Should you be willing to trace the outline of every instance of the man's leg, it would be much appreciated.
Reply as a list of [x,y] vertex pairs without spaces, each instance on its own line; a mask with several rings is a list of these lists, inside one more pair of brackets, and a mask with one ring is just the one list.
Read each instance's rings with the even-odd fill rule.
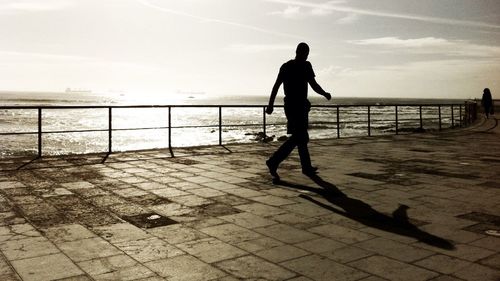
[[277,166],[288,157],[293,150],[297,144],[297,142],[296,137],[293,135],[285,141],[278,149],[268,160]]
[[279,180],[279,176],[277,173],[277,169],[280,163],[286,159],[290,154],[293,150],[297,144],[296,138],[293,134],[289,139],[284,142],[278,149],[266,162],[267,165],[270,171],[270,174],[273,176],[274,180]]
[[310,156],[308,149],[308,145],[309,137],[307,131],[301,134],[300,134],[298,138],[297,145],[301,163],[303,173],[306,174],[311,174],[316,172],[316,168],[312,167]]

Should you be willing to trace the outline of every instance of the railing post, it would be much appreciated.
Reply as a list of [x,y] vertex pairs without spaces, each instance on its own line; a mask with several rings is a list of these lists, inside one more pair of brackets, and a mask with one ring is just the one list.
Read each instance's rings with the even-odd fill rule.
[[463,120],[462,109],[462,105],[459,105],[459,117],[460,127],[463,127]]
[[472,115],[472,120],[474,123],[477,119],[477,104],[475,100],[472,104],[472,108],[473,108],[472,113],[473,117]]
[[172,136],[171,131],[171,106],[168,106],[168,146],[171,151],[172,146],[171,143],[171,134]]
[[171,106],[168,106],[168,146],[171,157],[175,157],[174,153],[172,149],[172,141],[171,143],[172,137],[172,133],[171,110]]
[[452,123],[451,121],[452,128],[454,128],[454,107],[455,106],[451,105],[451,119]]
[[368,136],[371,136],[371,107],[372,106],[368,105],[368,117],[367,115],[368,119]]
[[263,132],[265,138],[266,135],[266,108],[264,105],[263,110]]
[[420,104],[419,109],[419,115],[420,123],[420,127],[421,131],[423,129],[423,125],[422,112],[422,107]]
[[442,126],[441,113],[441,105],[438,105],[438,109],[439,125],[439,130],[442,130]]
[[38,157],[42,157],[42,108],[38,108]]
[[112,152],[112,107],[109,107],[108,110],[108,154],[111,154]]
[[398,127],[398,107],[396,104],[395,109],[395,130],[397,136],[399,132]]
[[471,108],[469,103],[467,101],[465,105],[466,106],[466,110],[465,111],[467,115],[466,119],[467,121],[466,120],[466,125],[469,125],[471,120],[471,114],[470,110]]
[[337,120],[336,123],[337,121],[336,127],[337,125],[337,138],[340,138],[340,122],[339,115],[340,117],[339,111],[339,107],[337,104],[336,109],[336,116]]
[[219,106],[219,145],[222,145],[222,108],[223,107]]

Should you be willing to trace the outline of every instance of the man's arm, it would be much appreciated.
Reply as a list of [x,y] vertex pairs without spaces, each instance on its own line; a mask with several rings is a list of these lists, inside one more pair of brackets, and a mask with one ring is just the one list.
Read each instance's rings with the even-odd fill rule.
[[319,94],[323,96],[328,100],[332,99],[331,98],[331,94],[323,90],[320,85],[316,82],[315,78],[314,77],[310,79],[309,83],[314,91]]
[[273,111],[275,98],[276,98],[278,91],[283,81],[282,80],[279,74],[274,85],[272,89],[271,95],[269,101],[268,107],[266,108],[266,112],[267,114],[271,114]]

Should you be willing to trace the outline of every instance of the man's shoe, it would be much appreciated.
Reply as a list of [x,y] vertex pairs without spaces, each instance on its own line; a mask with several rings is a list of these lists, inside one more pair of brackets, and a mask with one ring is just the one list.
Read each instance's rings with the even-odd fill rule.
[[271,175],[273,178],[273,182],[276,182],[280,180],[280,178],[277,172],[277,170],[278,166],[273,164],[270,160],[267,160],[266,163],[267,166]]
[[305,175],[309,176],[316,175],[317,173],[318,168],[316,167],[311,166],[311,167],[306,169],[302,169],[302,173]]

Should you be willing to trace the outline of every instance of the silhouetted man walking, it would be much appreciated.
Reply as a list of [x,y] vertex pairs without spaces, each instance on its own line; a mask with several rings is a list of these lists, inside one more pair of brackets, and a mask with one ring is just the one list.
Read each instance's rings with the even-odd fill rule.
[[280,163],[287,158],[297,145],[303,173],[307,175],[312,175],[316,173],[317,168],[312,166],[307,145],[309,140],[308,129],[308,116],[311,105],[307,98],[308,88],[308,84],[311,85],[312,89],[330,101],[331,95],[323,90],[318,84],[315,79],[315,75],[311,63],[307,59],[309,52],[309,46],[305,43],[301,43],[297,46],[295,59],[289,61],[282,65],[276,81],[273,87],[268,106],[266,110],[267,114],[273,113],[274,102],[280,86],[283,82],[285,96],[284,103],[285,114],[287,118],[287,133],[291,135],[271,157],[266,162],[274,181],[280,180],[277,170]]

